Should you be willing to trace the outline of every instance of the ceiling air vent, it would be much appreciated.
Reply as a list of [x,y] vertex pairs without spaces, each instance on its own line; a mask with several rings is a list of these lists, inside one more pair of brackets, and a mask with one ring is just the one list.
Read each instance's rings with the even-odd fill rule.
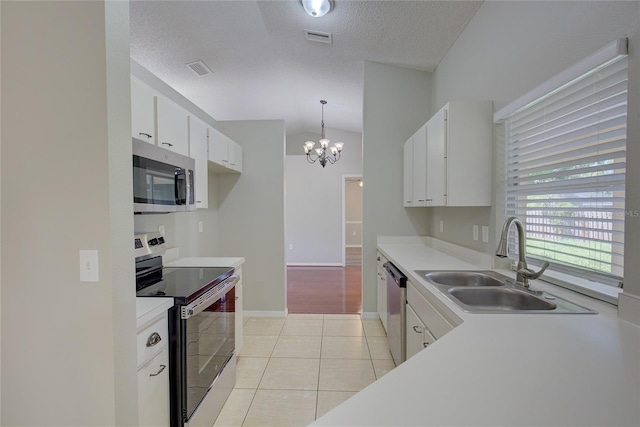
[[321,43],[332,44],[332,34],[328,33],[310,30],[308,30],[304,29],[306,39],[310,41],[321,42]]
[[190,63],[186,64],[186,66],[199,76],[204,76],[210,74],[212,74],[212,71],[205,65],[203,61],[197,61]]

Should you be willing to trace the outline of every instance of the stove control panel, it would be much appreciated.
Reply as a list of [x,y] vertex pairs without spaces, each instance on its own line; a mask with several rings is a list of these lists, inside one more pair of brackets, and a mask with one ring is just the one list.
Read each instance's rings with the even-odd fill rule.
[[166,250],[166,245],[164,236],[158,232],[152,232],[148,233],[143,233],[134,235],[135,255],[137,257],[148,255],[162,255]]

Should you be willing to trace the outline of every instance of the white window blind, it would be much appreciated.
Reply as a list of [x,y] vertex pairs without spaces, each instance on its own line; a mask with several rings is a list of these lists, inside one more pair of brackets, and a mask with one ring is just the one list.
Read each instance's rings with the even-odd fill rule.
[[506,215],[519,217],[525,224],[527,241],[527,258],[536,261],[549,261],[555,269],[582,276],[594,276],[611,284],[617,283],[623,275],[623,251],[624,245],[627,91],[627,56],[620,56],[601,65],[507,116],[505,120],[506,164]]

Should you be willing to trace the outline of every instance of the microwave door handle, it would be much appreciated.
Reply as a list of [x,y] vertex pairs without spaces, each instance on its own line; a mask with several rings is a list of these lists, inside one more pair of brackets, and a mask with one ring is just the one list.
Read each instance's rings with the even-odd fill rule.
[[174,187],[175,199],[176,205],[183,205],[182,200],[180,192],[180,185],[181,177],[184,176],[185,170],[181,168],[176,168],[175,172]]

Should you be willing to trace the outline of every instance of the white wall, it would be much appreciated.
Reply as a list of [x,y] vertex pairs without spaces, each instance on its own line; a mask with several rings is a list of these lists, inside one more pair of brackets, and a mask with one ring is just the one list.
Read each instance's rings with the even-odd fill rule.
[[[341,141],[345,143],[341,159],[333,165],[328,164],[323,168],[319,163],[309,164],[305,155],[287,155],[285,171],[286,195],[286,253],[288,265],[343,265],[343,237],[342,233],[343,209],[343,174],[362,174],[362,135],[357,133],[326,128],[325,135],[333,142]],[[287,139],[303,141],[295,145],[302,152],[302,142],[311,139],[317,142],[321,135],[305,134],[304,137],[292,135]]]
[[[485,2],[433,73],[433,111],[452,99],[491,99],[497,110],[613,40],[635,34],[631,41],[629,77],[629,118],[627,156],[627,210],[639,209],[640,201],[637,170],[640,159],[638,148],[639,123],[638,89],[640,77],[638,59],[639,1],[623,2],[604,1],[596,2],[541,2]],[[432,231],[440,217],[446,217],[449,225],[443,234],[431,233],[437,237],[460,245],[493,253],[502,215],[494,209],[477,208],[464,210],[442,208],[434,209],[430,221]],[[627,216],[625,231],[625,293],[640,295],[639,263],[640,219]],[[472,223],[489,225],[492,231],[490,244],[484,245],[473,242],[467,226]],[[498,188],[503,183],[495,182]],[[498,189],[496,197],[502,193]]]
[[376,289],[377,283],[375,254],[378,235],[428,235],[427,209],[407,209],[403,207],[402,195],[403,191],[403,143],[431,116],[431,75],[428,73],[365,61],[364,69],[363,124],[363,267],[363,313],[376,313]]
[[[128,3],[122,2],[39,2],[2,2],[2,118],[2,256],[2,425],[135,425],[137,421],[137,396],[135,344],[135,297],[132,236],[130,145]],[[79,282],[79,253],[80,249],[97,249],[100,256],[99,283]]]
[[243,266],[243,286],[244,310],[252,312],[263,312],[274,315],[285,315],[286,308],[285,229],[284,171],[285,155],[285,131],[284,122],[280,120],[259,121],[218,122],[219,129],[241,145],[243,149],[243,174],[218,174],[218,183],[219,246],[226,256],[243,256],[247,260]]

